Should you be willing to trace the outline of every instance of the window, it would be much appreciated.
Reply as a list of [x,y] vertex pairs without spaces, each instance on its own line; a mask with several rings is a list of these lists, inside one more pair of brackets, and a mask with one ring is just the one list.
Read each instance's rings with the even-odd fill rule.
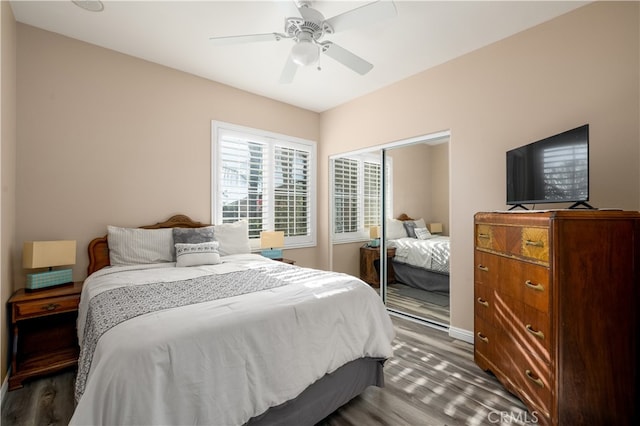
[[331,162],[332,168],[333,223],[333,242],[349,242],[369,239],[369,227],[380,225],[381,209],[381,168],[379,155],[361,154],[352,156],[336,158]]
[[285,231],[285,248],[314,246],[316,242],[315,200],[316,160],[316,146],[314,142],[230,124],[213,121],[212,129],[212,223],[230,223],[245,218],[248,222],[250,239],[255,241],[252,246],[257,247],[261,230]]

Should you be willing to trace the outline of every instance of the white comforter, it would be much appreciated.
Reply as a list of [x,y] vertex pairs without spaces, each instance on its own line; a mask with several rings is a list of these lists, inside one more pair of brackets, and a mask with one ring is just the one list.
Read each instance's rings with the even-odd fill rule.
[[[84,390],[70,423],[79,425],[116,424],[180,424],[239,425],[272,407],[294,398],[313,382],[350,361],[364,357],[392,357],[391,341],[395,335],[390,319],[377,293],[363,282],[345,274],[327,273],[322,279],[315,278],[268,290],[144,314],[117,325],[102,335],[96,347]],[[157,282],[169,282],[211,273],[226,273],[275,263],[255,255],[225,256],[223,264],[203,267],[179,268],[172,264],[102,269],[87,279],[82,292],[78,324],[79,337],[82,338],[90,298],[106,290],[120,286]]]
[[396,248],[394,260],[403,263],[443,273],[449,273],[450,243],[449,237],[445,236],[438,236],[423,240],[409,237],[389,240],[388,246]]

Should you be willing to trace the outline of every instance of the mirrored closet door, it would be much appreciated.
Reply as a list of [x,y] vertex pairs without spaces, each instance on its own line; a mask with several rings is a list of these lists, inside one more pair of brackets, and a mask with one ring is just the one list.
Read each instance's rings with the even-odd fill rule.
[[436,134],[368,149],[332,156],[330,160],[330,172],[332,259],[332,269],[358,276],[378,290],[390,311],[429,322],[439,327],[449,328],[449,239],[449,166],[449,131]]

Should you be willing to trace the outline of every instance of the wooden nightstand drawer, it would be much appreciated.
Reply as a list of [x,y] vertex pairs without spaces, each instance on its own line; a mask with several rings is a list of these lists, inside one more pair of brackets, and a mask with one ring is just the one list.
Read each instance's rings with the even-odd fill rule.
[[75,311],[78,309],[79,299],[79,294],[42,300],[22,302],[15,303],[13,311],[13,321],[18,321],[30,318],[66,312]]

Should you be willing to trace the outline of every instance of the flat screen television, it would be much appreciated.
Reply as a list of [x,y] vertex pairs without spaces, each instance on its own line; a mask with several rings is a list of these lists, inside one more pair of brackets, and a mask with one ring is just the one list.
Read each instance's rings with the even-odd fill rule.
[[518,207],[526,209],[525,204],[550,203],[574,203],[570,208],[582,207],[587,208],[592,208],[587,202],[589,198],[589,124],[581,126],[506,152],[507,172],[506,180],[507,186],[507,205],[512,205],[512,209]]

